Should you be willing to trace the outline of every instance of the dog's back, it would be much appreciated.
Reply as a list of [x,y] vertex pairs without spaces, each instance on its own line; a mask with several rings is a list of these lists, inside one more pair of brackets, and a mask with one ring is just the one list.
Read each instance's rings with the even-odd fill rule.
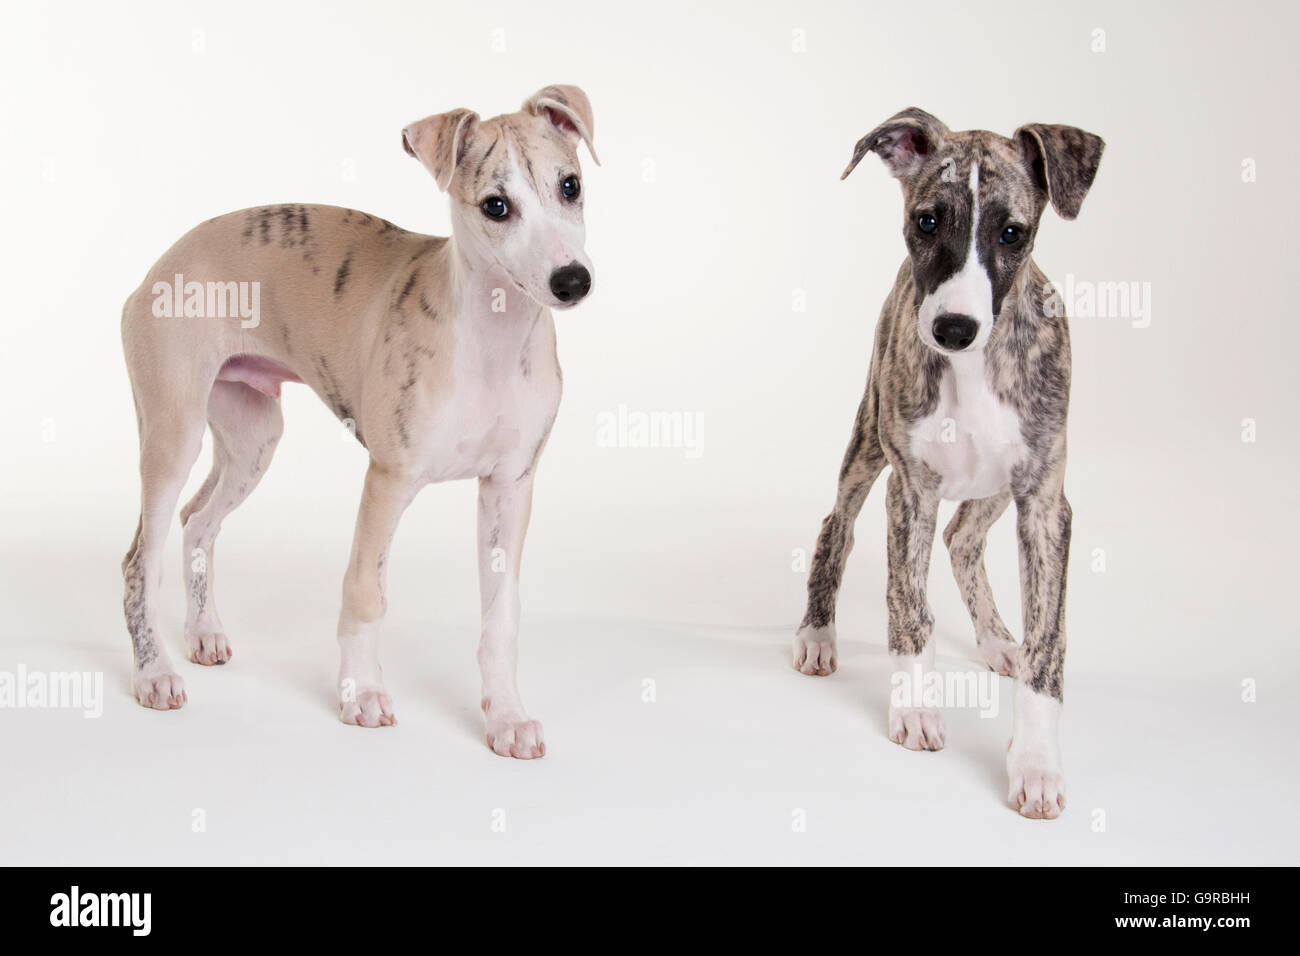
[[[423,266],[430,276],[447,240],[411,232],[363,212],[333,206],[292,204],[251,208],[216,217],[193,228],[164,253],[126,303],[121,321],[124,349],[133,384],[147,377],[151,386],[182,387],[189,381],[211,381],[223,374],[275,395],[280,381],[303,381],[310,385],[340,418],[354,418],[358,396],[346,394],[344,383],[361,379],[372,349],[357,347],[384,337],[390,308]],[[417,318],[427,302],[407,289],[402,312]]]

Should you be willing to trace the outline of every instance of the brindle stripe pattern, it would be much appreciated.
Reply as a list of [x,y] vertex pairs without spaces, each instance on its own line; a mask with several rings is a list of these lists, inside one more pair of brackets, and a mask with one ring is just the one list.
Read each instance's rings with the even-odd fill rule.
[[[876,152],[900,181],[904,195],[904,235],[909,254],[885,303],[877,329],[869,378],[841,469],[835,509],[822,522],[809,577],[807,608],[801,628],[824,628],[834,622],[835,606],[856,519],[871,486],[886,464],[893,468],[888,483],[889,645],[892,652],[913,655],[925,648],[934,622],[924,592],[938,506],[938,474],[911,456],[909,429],[935,410],[949,359],[923,343],[917,330],[917,305],[961,268],[971,244],[974,201],[980,202],[979,231],[973,238],[979,263],[989,274],[995,320],[984,353],[986,376],[995,395],[1018,414],[1027,455],[1001,496],[962,505],[945,533],[956,577],[978,633],[995,642],[1012,640],[994,605],[983,563],[985,533],[1012,499],[1017,503],[1025,636],[1015,665],[1018,677],[1036,692],[1063,699],[1064,607],[1071,511],[1062,491],[1070,374],[1070,346],[1064,310],[1043,292],[1050,286],[1030,257],[1038,221],[1049,201],[1065,218],[1073,218],[1095,176],[1104,143],[1092,134],[1066,127],[1027,125],[1011,139],[984,131],[952,132],[929,113],[913,108],[898,114],[859,140],[844,176],[848,175],[868,152]],[[1008,224],[1021,228],[1020,242],[1008,245],[999,240]],[[933,215],[939,225],[933,236],[920,231],[920,215]],[[978,163],[978,197],[970,195],[971,167]]]

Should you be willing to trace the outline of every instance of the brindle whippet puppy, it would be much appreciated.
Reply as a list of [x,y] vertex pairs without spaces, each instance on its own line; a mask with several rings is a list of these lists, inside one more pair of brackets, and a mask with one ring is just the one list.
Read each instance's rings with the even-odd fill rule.
[[[361,212],[326,206],[292,205],[251,209],[218,217],[192,230],[162,257],[124,307],[123,337],[140,431],[142,502],[139,526],[124,565],[126,618],[134,649],[134,692],[141,705],[162,710],[181,707],[188,697],[160,636],[158,609],[164,539],[183,484],[199,453],[206,420],[214,435],[214,466],[196,496],[181,510],[188,605],[185,633],[192,662],[224,664],[232,654],[213,599],[212,550],[222,521],[257,486],[281,434],[280,383],[305,381],[347,425],[370,455],[340,613],[340,715],[345,723],[374,728],[396,722],[378,658],[378,630],[385,611],[386,555],[399,518],[419,489],[430,482],[477,477],[482,631],[479,652],[488,745],[498,754],[531,759],[545,754],[541,725],[527,716],[516,686],[520,556],[529,517],[534,473],[562,394],[552,310],[575,306],[591,290],[591,265],[584,252],[583,197],[576,149],[579,139],[592,149],[593,116],[587,96],[573,86],[550,86],[529,98],[518,112],[485,120],[466,108],[428,117],[403,130],[403,144],[451,198],[452,238],[418,235]],[[261,312],[255,323],[207,318],[160,318],[151,303],[177,274],[199,283],[259,283]]]
[[[877,153],[903,187],[908,254],[881,312],[866,389],[841,468],[836,505],[823,522],[810,574],[807,611],[794,642],[794,666],[806,675],[828,675],[836,669],[835,605],[858,514],[875,479],[888,464],[888,641],[894,672],[922,676],[933,668],[932,615],[926,596],[926,581],[940,498],[962,502],[944,534],[957,580],[972,619],[981,656],[996,673],[1015,677],[1013,731],[1008,750],[1009,800],[1025,817],[1058,817],[1066,802],[1057,735],[1065,644],[1064,609],[1071,512],[1063,491],[1071,355],[1064,307],[1030,256],[1040,215],[1048,202],[1064,219],[1074,220],[1096,174],[1105,143],[1095,135],[1068,126],[1029,124],[1008,139],[986,131],[951,132],[934,116],[914,108],[903,111],[859,140],[843,179],[869,151]],[[1017,510],[1024,639],[1018,646],[997,613],[983,561],[987,530],[1014,499]],[[939,750],[945,745],[944,718],[939,710],[890,701],[889,738],[912,750]]]

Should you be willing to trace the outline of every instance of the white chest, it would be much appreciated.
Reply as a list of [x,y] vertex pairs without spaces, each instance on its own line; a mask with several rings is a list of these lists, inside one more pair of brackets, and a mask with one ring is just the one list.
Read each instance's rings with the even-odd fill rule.
[[951,366],[941,379],[938,403],[932,413],[915,424],[910,434],[911,451],[914,458],[924,463],[940,476],[939,494],[943,499],[960,501],[987,497],[996,494],[1008,485],[1012,469],[1024,459],[1026,450],[1021,434],[1019,418],[1014,409],[1000,400],[987,385],[983,355],[977,354],[951,356]]
[[450,388],[433,411],[425,449],[428,477],[432,482],[504,473],[519,474],[531,465],[555,415],[559,399],[559,377],[553,349],[522,347],[518,340],[496,343],[486,352],[477,341],[460,341],[452,367]]

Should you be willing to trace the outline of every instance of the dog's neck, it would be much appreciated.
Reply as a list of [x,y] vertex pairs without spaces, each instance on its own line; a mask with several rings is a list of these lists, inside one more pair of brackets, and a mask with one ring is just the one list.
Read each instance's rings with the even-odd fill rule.
[[449,279],[448,296],[458,321],[494,336],[522,335],[538,316],[543,307],[521,290],[499,263],[470,244],[458,242],[454,233],[447,246]]
[[986,348],[979,351],[956,354],[945,356],[952,373],[952,381],[959,404],[964,404],[987,391],[987,363]]

